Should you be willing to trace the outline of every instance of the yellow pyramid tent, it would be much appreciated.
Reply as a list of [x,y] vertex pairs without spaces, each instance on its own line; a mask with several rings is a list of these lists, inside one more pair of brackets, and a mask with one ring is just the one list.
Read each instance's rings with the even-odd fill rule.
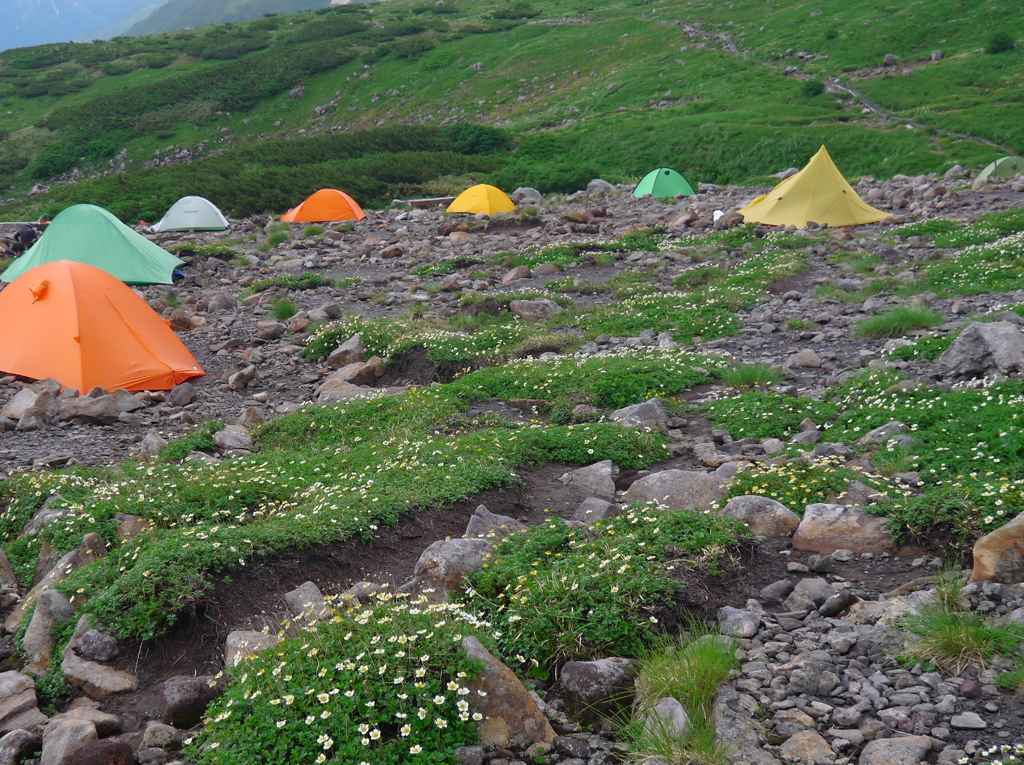
[[770,193],[758,197],[738,212],[744,216],[745,222],[758,222],[770,225],[803,227],[810,221],[832,227],[858,225],[877,222],[889,217],[889,213],[874,208],[864,202],[844,178],[823,145],[800,172],[781,182]]
[[496,187],[484,184],[478,184],[461,193],[449,206],[445,212],[480,213],[492,214],[500,212],[510,212],[515,209],[515,205],[505,193]]

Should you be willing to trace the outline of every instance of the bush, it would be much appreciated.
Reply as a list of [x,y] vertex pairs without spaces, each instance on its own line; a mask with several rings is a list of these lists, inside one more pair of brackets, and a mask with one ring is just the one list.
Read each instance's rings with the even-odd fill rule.
[[1001,31],[993,34],[986,45],[985,52],[991,55],[1010,51],[1016,49],[1016,43],[1014,37],[1009,33],[1005,31]]
[[807,80],[800,86],[800,91],[803,96],[807,98],[813,98],[823,93],[825,89],[824,83],[818,80]]

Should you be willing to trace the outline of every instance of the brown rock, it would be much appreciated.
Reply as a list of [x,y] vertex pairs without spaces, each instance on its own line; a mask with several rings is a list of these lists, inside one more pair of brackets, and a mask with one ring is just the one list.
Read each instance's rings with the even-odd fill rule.
[[635,672],[633,662],[623,658],[607,658],[593,661],[569,661],[563,667],[560,680],[569,713],[589,724],[599,724],[602,720],[613,719],[629,708],[633,701]]
[[108,738],[91,742],[75,752],[69,761],[69,765],[132,765],[135,761],[135,756],[131,747],[127,742]]
[[485,747],[512,747],[523,749],[539,742],[550,744],[554,741],[555,733],[549,722],[528,691],[510,669],[496,658],[474,637],[467,637],[462,642],[462,647],[469,658],[483,663],[483,671],[466,685],[472,691],[468,697],[473,709],[483,715],[484,721],[479,725],[480,744]]
[[72,638],[64,651],[61,668],[70,683],[84,692],[92,698],[101,701],[115,695],[133,692],[138,688],[138,678],[131,673],[109,667],[83,658],[77,654],[78,643],[90,628],[90,616],[84,615],[79,621]]
[[766,537],[786,537],[793,533],[800,524],[800,518],[792,511],[780,503],[769,498],[755,495],[745,495],[732,498],[722,510],[723,514],[737,519],[745,523],[755,535]]
[[525,266],[519,266],[510,270],[502,277],[501,282],[503,284],[507,284],[513,281],[531,277],[532,274],[529,268]]
[[164,682],[161,692],[161,713],[165,722],[178,728],[190,728],[200,723],[208,704],[223,693],[223,685],[215,680],[212,676],[180,676],[170,678]]
[[1006,583],[1015,583],[1024,581],[1024,512],[1002,527],[980,538],[973,547],[974,565],[971,581],[992,581]]
[[857,507],[846,507],[834,504],[816,503],[807,506],[803,517],[793,537],[793,549],[827,554],[839,549],[850,549],[856,554],[867,552],[878,554],[896,552],[896,547],[885,528],[886,518],[870,515]]
[[35,730],[48,719],[37,707],[36,685],[33,679],[27,675],[17,672],[10,671],[0,673],[0,736],[18,729]]

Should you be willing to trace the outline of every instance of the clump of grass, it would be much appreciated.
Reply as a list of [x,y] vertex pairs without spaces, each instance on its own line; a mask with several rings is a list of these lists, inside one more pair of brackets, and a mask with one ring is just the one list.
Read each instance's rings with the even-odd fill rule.
[[[626,729],[631,751],[631,761],[641,762],[650,757],[656,757],[673,764],[699,765],[723,762],[724,746],[716,737],[713,712],[715,694],[728,679],[735,662],[736,640],[698,628],[691,627],[691,636],[684,638],[678,643],[640,659],[636,684],[635,722]],[[678,700],[689,715],[690,731],[684,736],[680,736],[650,714],[657,703],[666,696]]]
[[320,234],[324,233],[325,229],[321,226],[317,225],[309,225],[303,229],[302,234],[305,237],[309,237],[316,236]]
[[345,287],[358,282],[358,279],[337,280],[314,273],[309,273],[296,276],[292,275],[278,276],[254,282],[239,295],[241,299],[272,288],[283,288],[291,290],[302,290],[315,289],[321,287],[334,286]]
[[163,297],[164,300],[170,308],[174,309],[179,308],[181,304],[179,299],[174,292],[166,292]]
[[291,236],[289,232],[285,231],[278,231],[270,234],[267,239],[266,244],[272,248],[290,240]]
[[299,311],[298,306],[292,301],[285,299],[278,299],[272,303],[268,312],[268,316],[275,320],[281,321],[286,320],[296,315]]
[[820,328],[818,324],[802,317],[790,318],[786,323],[786,328],[790,330],[796,331],[815,330]]
[[909,361],[920,359],[935,361],[950,347],[954,339],[953,335],[942,337],[928,337],[922,338],[913,343],[894,350],[889,356],[890,360],[896,361],[903,360]]
[[940,324],[944,321],[944,315],[934,310],[923,307],[902,306],[867,318],[858,323],[856,333],[859,337],[872,338],[889,338],[902,337],[912,330],[923,329]]
[[785,376],[774,366],[766,362],[754,362],[756,363],[743,364],[722,370],[720,376],[723,383],[736,388],[762,388],[785,381]]
[[894,474],[913,471],[919,463],[920,458],[914,454],[914,449],[908,445],[891,442],[871,456],[871,460],[882,476],[888,477]]
[[191,434],[169,442],[161,451],[159,455],[160,459],[167,462],[182,460],[194,451],[208,451],[214,449],[213,435],[217,432],[224,429],[225,423],[218,420],[212,420],[204,423]]

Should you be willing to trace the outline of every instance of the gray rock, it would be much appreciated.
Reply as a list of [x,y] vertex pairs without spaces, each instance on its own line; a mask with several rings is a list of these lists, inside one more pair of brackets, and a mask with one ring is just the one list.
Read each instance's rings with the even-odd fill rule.
[[959,375],[966,377],[983,377],[998,374],[1003,375],[1024,371],[1024,335],[1018,326],[1008,322],[972,323],[965,328],[938,360],[939,364],[950,368]]
[[870,515],[857,507],[847,507],[835,504],[817,503],[806,506],[804,516],[793,537],[793,549],[827,554],[841,548],[860,554],[867,552],[878,554],[895,552],[895,546],[885,527],[886,518]]
[[682,704],[676,699],[672,697],[663,697],[655,704],[654,708],[641,715],[645,734],[657,740],[670,740],[681,741],[689,734],[691,727],[690,718]]
[[147,458],[152,458],[157,456],[163,448],[167,447],[167,441],[160,436],[159,432],[155,429],[149,429],[140,444],[139,449],[140,456]]
[[653,500],[673,509],[695,508],[708,509],[715,507],[725,496],[726,490],[720,478],[711,473],[680,470],[667,470],[644,477],[633,483],[626,494],[626,500],[644,502]]
[[517,205],[524,203],[538,203],[543,200],[543,196],[537,189],[530,187],[518,187],[509,195],[510,199]]
[[197,390],[192,383],[186,381],[174,386],[166,395],[165,402],[169,405],[175,407],[184,407],[193,402],[197,396]]
[[953,716],[950,722],[951,726],[956,729],[977,730],[987,729],[988,725],[976,712],[967,711]]
[[246,659],[276,645],[279,640],[277,635],[254,631],[242,630],[237,630],[228,634],[225,643],[224,653],[225,657],[225,667],[235,667]]
[[40,712],[37,705],[36,686],[32,678],[18,671],[0,672],[0,735],[20,729],[35,731],[49,718]]
[[121,412],[114,398],[109,395],[98,397],[60,398],[58,408],[57,419],[62,421],[77,419],[87,423],[109,425],[116,423]]
[[483,538],[497,540],[508,534],[524,530],[526,525],[510,517],[492,513],[483,505],[479,505],[475,510],[468,523],[465,536],[473,538]]
[[213,438],[214,445],[222,452],[243,451],[247,452],[251,450],[254,444],[254,440],[246,427],[239,425],[228,425],[221,430],[214,433]]
[[569,661],[563,667],[559,680],[569,713],[590,725],[614,717],[630,707],[635,693],[634,682],[635,671],[633,662],[627,659],[614,657],[590,661]]
[[46,590],[39,595],[33,616],[23,638],[23,645],[26,653],[30,660],[30,670],[38,674],[45,674],[52,658],[53,640],[53,628],[58,624],[65,622],[74,616],[75,609],[66,596],[55,590]]
[[536,322],[562,313],[564,309],[555,301],[545,298],[530,300],[514,300],[509,303],[509,309],[514,316],[525,321]]
[[601,195],[611,193],[615,191],[615,187],[611,184],[601,179],[593,179],[588,184],[586,188],[587,195]]
[[618,514],[619,510],[618,506],[611,502],[594,497],[589,497],[582,502],[576,509],[573,515],[573,520],[585,523],[599,521]]
[[303,616],[310,621],[316,621],[326,617],[329,612],[324,596],[314,582],[306,581],[298,587],[282,596],[291,614],[297,617]]
[[723,635],[740,638],[749,638],[755,636],[761,623],[761,614],[726,606],[719,609],[718,614],[719,629]]
[[816,607],[820,606],[836,593],[834,587],[824,579],[818,578],[803,578],[794,586],[794,592],[798,592],[807,595],[814,603]]
[[149,721],[146,725],[142,741],[144,746],[169,750],[177,750],[181,748],[184,741],[190,734],[170,725],[155,721]]
[[361,335],[357,333],[347,340],[340,346],[329,354],[326,362],[328,367],[334,369],[339,369],[353,363],[362,362],[365,354],[365,348],[361,340]]
[[745,523],[755,535],[766,537],[786,537],[793,533],[799,525],[801,519],[794,512],[777,501],[758,495],[743,495],[731,498],[722,511],[723,514],[737,519]]
[[78,653],[78,645],[85,633],[91,629],[89,615],[83,615],[79,621],[71,639],[64,651],[61,668],[69,683],[83,691],[91,698],[101,701],[115,695],[133,692],[138,688],[138,679],[134,674],[113,668],[82,658]]
[[658,430],[666,427],[668,415],[662,400],[658,398],[654,398],[639,404],[629,406],[613,411],[606,416],[608,420],[630,428],[636,428],[653,427]]
[[77,653],[84,658],[92,661],[103,662],[109,661],[116,657],[119,653],[116,641],[109,636],[95,629],[89,629],[79,638],[76,648]]
[[427,587],[439,588],[446,591],[453,591],[459,588],[466,573],[480,569],[486,559],[493,551],[492,545],[484,539],[452,539],[437,541],[428,546],[421,555],[414,568],[414,578],[420,588]]
[[604,460],[588,466],[571,471],[562,477],[565,482],[582,490],[588,494],[602,498],[614,498],[615,492],[614,475],[616,471],[611,460]]
[[233,391],[238,391],[246,389],[256,376],[256,369],[255,365],[249,365],[228,377],[228,388]]
[[161,713],[165,722],[178,728],[190,728],[200,723],[208,704],[223,693],[223,685],[210,676],[180,676],[170,678],[164,682],[161,691]]
[[0,765],[18,765],[41,749],[41,737],[23,729],[11,730],[0,738]]
[[453,753],[459,765],[482,765],[483,761],[484,751],[483,747],[477,746],[463,746],[455,749]]
[[14,421],[19,420],[33,409],[40,394],[28,388],[22,388],[6,403],[0,413],[5,418]]
[[903,423],[897,420],[893,420],[883,425],[873,429],[859,439],[857,443],[863,445],[884,444],[890,440],[896,434],[907,432],[907,426]]
[[43,735],[41,762],[46,765],[70,765],[76,753],[87,745],[97,740],[98,736],[95,727],[91,722],[78,720],[63,720],[46,726]]

